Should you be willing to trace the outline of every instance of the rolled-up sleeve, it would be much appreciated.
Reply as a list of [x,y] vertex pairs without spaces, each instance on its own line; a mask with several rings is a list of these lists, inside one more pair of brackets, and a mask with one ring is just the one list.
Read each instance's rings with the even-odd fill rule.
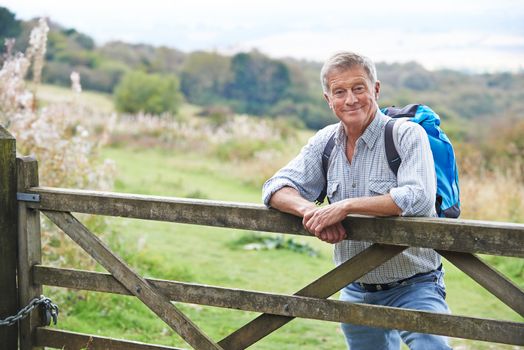
[[278,171],[275,175],[265,182],[262,189],[262,199],[264,204],[268,207],[272,195],[283,187],[291,187],[297,190],[301,196],[310,201],[316,200],[325,185],[326,180],[323,174],[322,163],[322,153],[329,136],[326,136],[329,130],[323,129],[310,139],[307,145],[303,147],[300,153],[284,167]]
[[399,154],[402,160],[397,175],[397,187],[391,189],[390,194],[393,200],[402,211],[402,216],[436,216],[435,206],[436,192],[436,178],[433,157],[428,138],[426,133],[420,125],[410,122],[405,122],[400,125],[398,129],[398,136]]

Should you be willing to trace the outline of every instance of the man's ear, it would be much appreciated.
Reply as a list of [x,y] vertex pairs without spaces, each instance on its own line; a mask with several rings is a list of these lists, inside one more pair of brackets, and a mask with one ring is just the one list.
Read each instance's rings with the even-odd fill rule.
[[375,100],[378,100],[380,92],[380,86],[381,88],[380,81],[377,80],[374,87],[374,92]]
[[323,95],[330,109],[333,109],[333,106],[331,102],[330,101],[329,97],[325,92]]

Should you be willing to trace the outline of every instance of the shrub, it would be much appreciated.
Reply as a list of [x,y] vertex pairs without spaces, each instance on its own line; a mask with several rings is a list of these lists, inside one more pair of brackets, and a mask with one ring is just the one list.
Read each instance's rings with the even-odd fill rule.
[[280,234],[275,236],[265,235],[255,232],[249,232],[234,240],[227,243],[229,248],[234,250],[240,248],[246,250],[286,250],[302,254],[305,254],[312,257],[320,257],[320,252],[310,246],[306,243],[302,243],[297,241],[292,238],[284,238],[284,235]]
[[154,114],[161,114],[165,112],[176,113],[182,100],[181,94],[179,88],[179,82],[177,78],[173,76],[166,77],[155,74],[150,74],[140,71],[134,71],[126,74],[117,86],[115,90],[115,99],[116,107],[119,111],[129,113],[135,113],[142,112]]

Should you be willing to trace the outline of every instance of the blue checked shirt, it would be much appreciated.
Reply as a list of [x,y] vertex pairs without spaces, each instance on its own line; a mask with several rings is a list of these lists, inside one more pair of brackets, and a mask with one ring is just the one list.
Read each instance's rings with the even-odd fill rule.
[[[286,186],[294,188],[307,200],[314,201],[320,193],[326,181],[323,174],[321,157],[325,146],[331,135],[335,132],[335,145],[330,158],[327,176],[327,195],[331,203],[348,198],[380,195],[389,193],[394,201],[401,210],[403,216],[413,216],[436,217],[435,205],[436,187],[436,178],[432,154],[426,133],[419,124],[410,122],[400,123],[397,136],[399,154],[402,160],[397,176],[390,170],[385,153],[384,136],[385,124],[390,118],[378,111],[375,117],[357,141],[352,162],[348,162],[345,152],[346,146],[346,136],[341,123],[334,124],[326,127],[315,134],[297,156],[263,185],[263,201],[267,207],[273,193]],[[365,283],[387,283],[410,277],[415,274],[436,269],[440,264],[440,257],[433,249],[417,248],[409,248],[402,253],[365,275],[357,281]],[[335,244],[334,251],[335,264],[339,265],[370,246],[369,242],[345,240]]]

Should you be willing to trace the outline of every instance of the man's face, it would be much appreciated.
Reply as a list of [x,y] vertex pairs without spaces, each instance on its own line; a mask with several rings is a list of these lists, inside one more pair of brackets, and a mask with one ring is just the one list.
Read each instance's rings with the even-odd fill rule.
[[377,110],[378,106],[376,102],[380,89],[380,84],[378,81],[373,85],[363,67],[355,66],[345,70],[333,70],[327,75],[328,89],[324,96],[330,107],[334,113],[342,122],[347,127],[368,125],[373,118]]

